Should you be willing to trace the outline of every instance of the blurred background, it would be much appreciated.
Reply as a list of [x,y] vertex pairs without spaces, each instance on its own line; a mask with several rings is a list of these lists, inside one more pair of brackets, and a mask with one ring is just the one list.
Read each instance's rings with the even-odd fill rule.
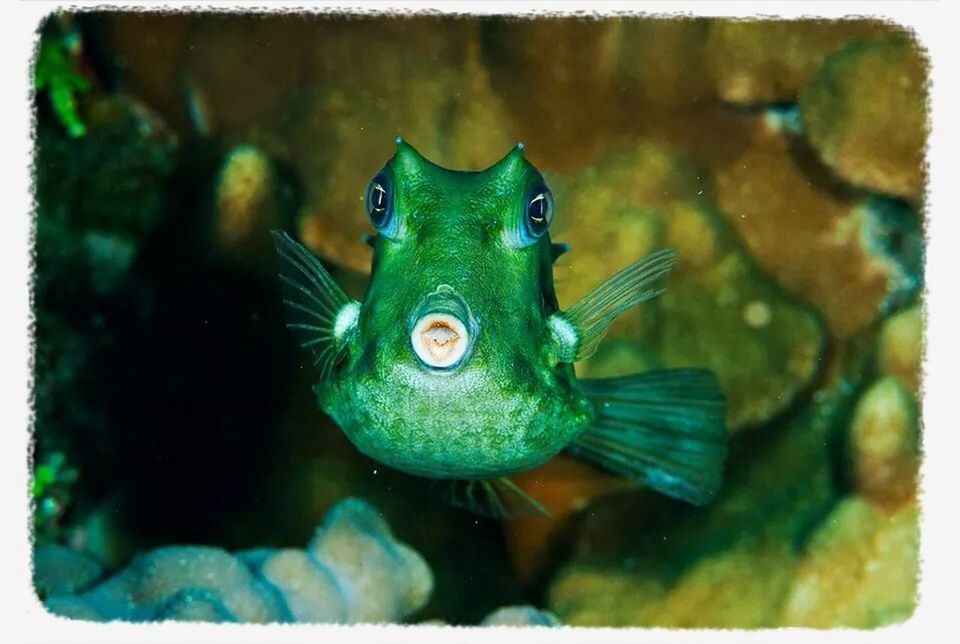
[[[571,624],[755,627],[789,625],[870,627],[906,619],[915,605],[918,523],[916,486],[919,452],[927,61],[911,34],[879,21],[411,17],[96,12],[53,15],[40,26],[35,63],[35,413],[32,492],[37,543],[57,543],[119,570],[139,551],[169,543],[211,544],[230,549],[303,544],[327,509],[344,496],[364,497],[380,508],[396,536],[424,555],[436,578],[431,600],[413,619],[472,623],[502,604],[533,603]],[[616,375],[661,366],[700,366],[715,369],[728,396],[731,451],[722,496],[706,509],[683,505],[563,456],[515,480],[553,511],[553,517],[494,522],[446,506],[429,482],[396,473],[360,455],[312,401],[313,370],[284,327],[269,229],[286,227],[318,253],[353,297],[362,295],[370,258],[362,196],[368,180],[390,156],[398,133],[440,166],[482,170],[520,141],[557,196],[552,239],[573,244],[555,268],[562,307],[652,248],[669,244],[680,254],[664,295],[619,319],[599,352],[576,368],[581,376]]]

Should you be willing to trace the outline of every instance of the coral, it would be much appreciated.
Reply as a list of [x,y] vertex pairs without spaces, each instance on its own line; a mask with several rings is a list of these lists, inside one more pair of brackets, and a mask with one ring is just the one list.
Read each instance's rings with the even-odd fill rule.
[[800,97],[800,107],[806,135],[824,162],[850,183],[888,194],[914,199],[919,199],[924,183],[923,153],[926,135],[926,111],[925,64],[917,44],[905,36],[898,35],[887,38],[852,42],[827,58]]
[[498,609],[490,614],[481,622],[480,626],[557,626],[561,624],[560,620],[554,615],[548,611],[543,611],[527,605],[509,606]]
[[493,19],[484,22],[482,36],[484,58],[489,63],[491,83],[502,96],[536,166],[562,172],[572,172],[593,162],[603,152],[627,139],[641,137],[691,150],[698,159],[728,155],[738,144],[739,120],[713,103],[704,47],[710,22],[702,19],[677,18],[594,20],[560,16],[537,20]]
[[825,520],[811,540],[806,557],[801,561],[783,607],[782,624],[822,628],[843,626],[863,628],[870,628],[903,621],[911,615],[916,605],[919,530],[917,505],[912,502],[890,515],[874,508],[862,498],[853,496],[841,502]]
[[273,161],[260,149],[251,145],[238,145],[227,152],[219,170],[214,189],[214,214],[216,230],[215,239],[220,250],[231,257],[245,260],[254,267],[265,265],[265,260],[271,250],[269,231],[283,226],[277,193],[279,183]]
[[735,21],[711,21],[707,37],[706,52],[717,95],[721,100],[737,103],[793,102],[816,72],[825,56],[842,46],[848,39],[885,32],[889,28],[879,22],[858,20],[829,21],[805,20],[781,20]]
[[506,100],[520,132],[524,133],[525,145],[535,166],[568,170],[587,162],[615,138],[617,127],[618,98],[616,88],[618,53],[622,36],[619,22],[554,17],[543,20],[490,20],[482,25],[483,58],[489,63],[492,85]]
[[919,394],[922,361],[923,311],[919,303],[889,317],[884,322],[879,333],[877,354],[878,369],[882,374],[895,376],[903,386],[909,389],[915,396]]
[[81,619],[143,621],[163,619],[183,619],[209,621],[270,622],[277,621],[354,623],[400,621],[423,606],[432,592],[433,580],[430,570],[419,554],[396,540],[376,509],[360,499],[345,499],[331,510],[305,549],[262,549],[231,554],[219,548],[196,546],[171,546],[157,549],[136,557],[126,569],[78,595],[70,592],[79,587],[78,576],[89,583],[90,573],[78,574],[77,554],[65,558],[63,550],[37,550],[35,579],[42,580],[46,606],[55,613]]
[[[808,386],[817,372],[826,334],[816,313],[781,290],[777,284],[759,270],[737,242],[711,202],[703,195],[705,182],[695,169],[675,154],[657,146],[642,143],[611,154],[578,173],[555,180],[558,203],[564,204],[556,216],[554,240],[574,242],[570,252],[561,257],[555,268],[559,304],[566,307],[608,275],[661,245],[675,248],[680,261],[667,280],[666,293],[621,317],[612,327],[607,339],[632,340],[651,353],[626,371],[637,371],[657,363],[667,367],[698,366],[715,370],[729,399],[728,425],[734,430],[761,423],[789,405],[794,396]],[[610,366],[627,367],[622,348],[615,353],[599,354],[577,369],[581,376],[613,375]]]
[[91,81],[78,70],[82,50],[80,38],[72,26],[69,18],[62,14],[47,20],[41,30],[41,36],[34,72],[34,89],[46,95],[58,120],[71,138],[78,138],[86,134],[87,128],[79,112],[77,99],[91,90]]
[[919,421],[916,402],[913,397],[895,377],[886,376],[872,383],[858,402],[851,425],[849,438],[852,476],[856,490],[872,502],[885,507],[897,507],[915,496],[919,461]]
[[[834,185],[808,153],[805,157],[792,137],[766,126],[767,119],[752,118],[753,130],[750,143],[739,157],[717,168],[714,177],[717,204],[759,264],[769,271],[789,292],[812,303],[821,312],[834,338],[844,339],[857,333],[888,310],[890,302],[900,302],[917,288],[919,272],[918,249],[923,243],[917,216],[905,206],[874,197],[862,199],[843,186]],[[844,283],[849,288],[837,289],[837,284]]]
[[38,543],[33,554],[33,585],[41,598],[65,594],[75,594],[88,587],[102,576],[103,570],[99,563],[71,549],[55,543]]

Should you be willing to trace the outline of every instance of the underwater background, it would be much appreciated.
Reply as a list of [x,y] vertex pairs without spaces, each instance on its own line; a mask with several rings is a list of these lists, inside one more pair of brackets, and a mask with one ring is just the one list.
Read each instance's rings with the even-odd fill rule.
[[[927,62],[912,34],[880,21],[412,17],[94,12],[52,15],[40,28],[35,63],[35,325],[33,478],[36,589],[50,610],[80,618],[509,623],[706,627],[873,626],[904,620],[915,607],[917,567]],[[391,154],[397,133],[445,168],[483,169],[520,141],[556,195],[553,240],[572,244],[554,268],[561,307],[652,249],[670,245],[680,256],[663,295],[621,316],[596,355],[576,366],[579,376],[612,376],[660,367],[707,367],[716,371],[729,400],[730,451],[723,490],[711,506],[696,509],[564,456],[514,479],[554,515],[496,522],[447,506],[430,482],[390,470],[358,453],[312,400],[313,369],[284,326],[270,229],[286,227],[316,252],[353,298],[362,295],[370,259],[362,198],[367,182]],[[319,560],[327,582],[305,575]]]

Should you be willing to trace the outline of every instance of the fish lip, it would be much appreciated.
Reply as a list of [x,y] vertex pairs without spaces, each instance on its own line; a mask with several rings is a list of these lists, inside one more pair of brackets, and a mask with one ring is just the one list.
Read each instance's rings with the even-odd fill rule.
[[440,284],[434,291],[426,296],[413,310],[409,323],[409,330],[411,349],[420,364],[429,371],[439,373],[448,373],[454,371],[467,361],[471,353],[478,334],[478,325],[467,303],[450,285]]

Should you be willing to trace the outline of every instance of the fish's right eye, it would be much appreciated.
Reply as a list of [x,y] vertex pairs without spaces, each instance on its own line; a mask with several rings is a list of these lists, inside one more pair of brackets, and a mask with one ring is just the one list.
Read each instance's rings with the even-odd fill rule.
[[380,232],[388,236],[392,228],[393,212],[393,197],[390,179],[386,174],[381,172],[372,179],[367,189],[365,200],[367,213],[373,226]]

